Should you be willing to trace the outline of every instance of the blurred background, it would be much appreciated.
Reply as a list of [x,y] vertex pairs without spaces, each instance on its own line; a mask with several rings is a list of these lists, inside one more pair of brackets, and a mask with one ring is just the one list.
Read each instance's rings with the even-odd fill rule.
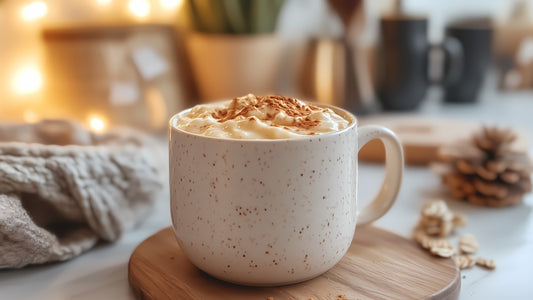
[[342,106],[358,114],[371,114],[387,111],[415,112],[426,101],[428,89],[438,89],[439,102],[472,105],[483,101],[483,91],[488,89],[493,93],[531,93],[533,88],[533,0],[458,0],[436,1],[412,0],[397,1],[387,0],[135,0],[0,0],[0,121],[36,122],[44,118],[66,118],[78,120],[96,132],[117,125],[126,125],[151,131],[165,130],[168,118],[175,113],[192,105],[254,93],[259,95],[274,93]]

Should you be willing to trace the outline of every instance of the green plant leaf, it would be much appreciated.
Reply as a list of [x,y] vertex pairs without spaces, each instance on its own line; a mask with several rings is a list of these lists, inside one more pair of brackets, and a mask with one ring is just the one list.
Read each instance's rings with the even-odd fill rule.
[[202,32],[213,33],[234,33],[238,34],[261,33],[270,33],[274,31],[276,27],[280,11],[285,1],[283,0],[187,0],[187,7],[193,24],[195,29]]
[[192,0],[185,0],[183,4],[183,10],[181,14],[184,19],[183,21],[185,25],[189,29],[197,31],[201,31],[200,30],[198,22],[198,17],[196,16],[196,12],[194,7],[193,6]]
[[252,28],[251,23],[252,25],[252,18],[251,9],[253,1],[254,0],[239,0],[240,2],[241,7],[243,7],[245,21],[246,25],[246,29],[245,33],[249,34],[252,33]]
[[[228,23],[231,28],[233,32],[242,34],[249,32],[249,27],[247,23],[246,16],[249,12],[245,10],[247,8],[243,4],[242,0],[221,0],[225,9],[225,12],[227,16]],[[249,2],[249,0],[246,1]]]
[[278,17],[284,2],[284,0],[253,0],[251,11],[252,19],[252,32],[257,33],[270,33],[274,31],[277,25]]
[[190,0],[193,13],[197,27],[200,31],[210,33],[226,33],[230,32],[230,28],[228,22],[226,18],[224,7],[221,0]]

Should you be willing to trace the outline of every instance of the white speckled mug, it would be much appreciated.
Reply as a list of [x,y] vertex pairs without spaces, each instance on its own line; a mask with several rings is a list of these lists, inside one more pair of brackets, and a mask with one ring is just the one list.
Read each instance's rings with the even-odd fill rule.
[[[188,113],[188,109],[170,119],[170,168],[171,212],[174,231],[181,248],[194,265],[213,276],[226,281],[247,285],[268,286],[290,284],[310,279],[327,271],[339,261],[350,247],[356,226],[371,222],[385,214],[394,202],[400,187],[403,168],[403,152],[399,141],[391,131],[382,127],[374,126],[357,127],[356,118],[350,113],[335,107],[328,107],[351,122],[348,128],[335,132],[292,139],[262,140],[229,139],[208,137],[186,132],[176,128],[178,116]],[[361,210],[357,205],[357,151],[371,139],[381,139],[385,146],[387,158],[385,181],[375,200]]]

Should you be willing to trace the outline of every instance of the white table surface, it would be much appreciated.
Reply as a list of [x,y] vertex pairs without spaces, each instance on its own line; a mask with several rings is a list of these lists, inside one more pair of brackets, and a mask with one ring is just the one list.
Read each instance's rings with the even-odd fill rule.
[[[168,187],[164,196],[158,199],[153,213],[137,227],[129,231],[118,241],[112,244],[100,244],[94,249],[70,261],[60,263],[29,267],[18,270],[0,270],[0,299],[134,299],[127,280],[127,264],[130,255],[137,245],[152,234],[171,224],[169,211]],[[444,198],[452,210],[465,214],[469,220],[468,226],[458,229],[458,234],[471,233],[476,236],[480,245],[479,256],[493,258],[497,264],[497,270],[490,271],[477,267],[462,271],[462,285],[459,299],[533,299],[533,220],[531,211],[533,207],[533,193],[526,196],[524,203],[516,206],[500,209],[478,207],[454,200]],[[495,92],[484,94],[480,103],[468,105],[452,105],[439,103],[439,90],[430,90],[428,99],[416,113],[422,115],[481,121],[485,124],[510,126],[524,130],[533,142],[533,93],[499,94]],[[375,225],[406,237],[410,236],[411,231],[418,218],[420,208],[424,201],[435,198],[443,198],[444,193],[439,178],[424,167],[407,167],[404,174],[404,180],[397,202],[386,216],[377,221]],[[362,203],[371,198],[380,185],[383,174],[383,166],[360,163],[359,198]]]

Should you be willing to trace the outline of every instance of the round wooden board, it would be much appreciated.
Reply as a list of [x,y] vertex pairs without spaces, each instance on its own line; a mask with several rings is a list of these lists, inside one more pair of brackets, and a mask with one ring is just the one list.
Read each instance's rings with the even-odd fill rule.
[[[138,299],[241,299],[251,300],[255,299],[266,300],[271,296],[274,300],[289,299],[413,299],[457,299],[460,288],[460,273],[452,259],[431,256],[414,242],[389,232],[370,226],[357,228],[354,242],[345,256],[335,267],[319,277],[302,283],[278,287],[250,287],[235,285],[218,280],[201,271],[191,264],[179,247],[171,227],[162,230],[141,243],[131,255],[129,263],[129,282]],[[346,298],[338,298],[342,295]]]
[[[469,120],[451,119],[438,118],[408,114],[391,114],[393,115],[364,117],[358,119],[360,125],[365,125],[369,124],[385,126],[394,132],[398,137],[402,143],[404,150],[404,158],[406,164],[415,165],[426,165],[439,159],[439,148],[458,142],[470,140],[473,134],[481,130],[485,126],[481,123]],[[359,161],[382,162],[385,160],[385,153],[383,145],[380,140],[372,140],[363,147],[359,152]],[[520,130],[514,130],[517,136],[516,140],[512,143],[512,149],[518,151],[528,151],[529,147],[529,139],[527,134]]]

